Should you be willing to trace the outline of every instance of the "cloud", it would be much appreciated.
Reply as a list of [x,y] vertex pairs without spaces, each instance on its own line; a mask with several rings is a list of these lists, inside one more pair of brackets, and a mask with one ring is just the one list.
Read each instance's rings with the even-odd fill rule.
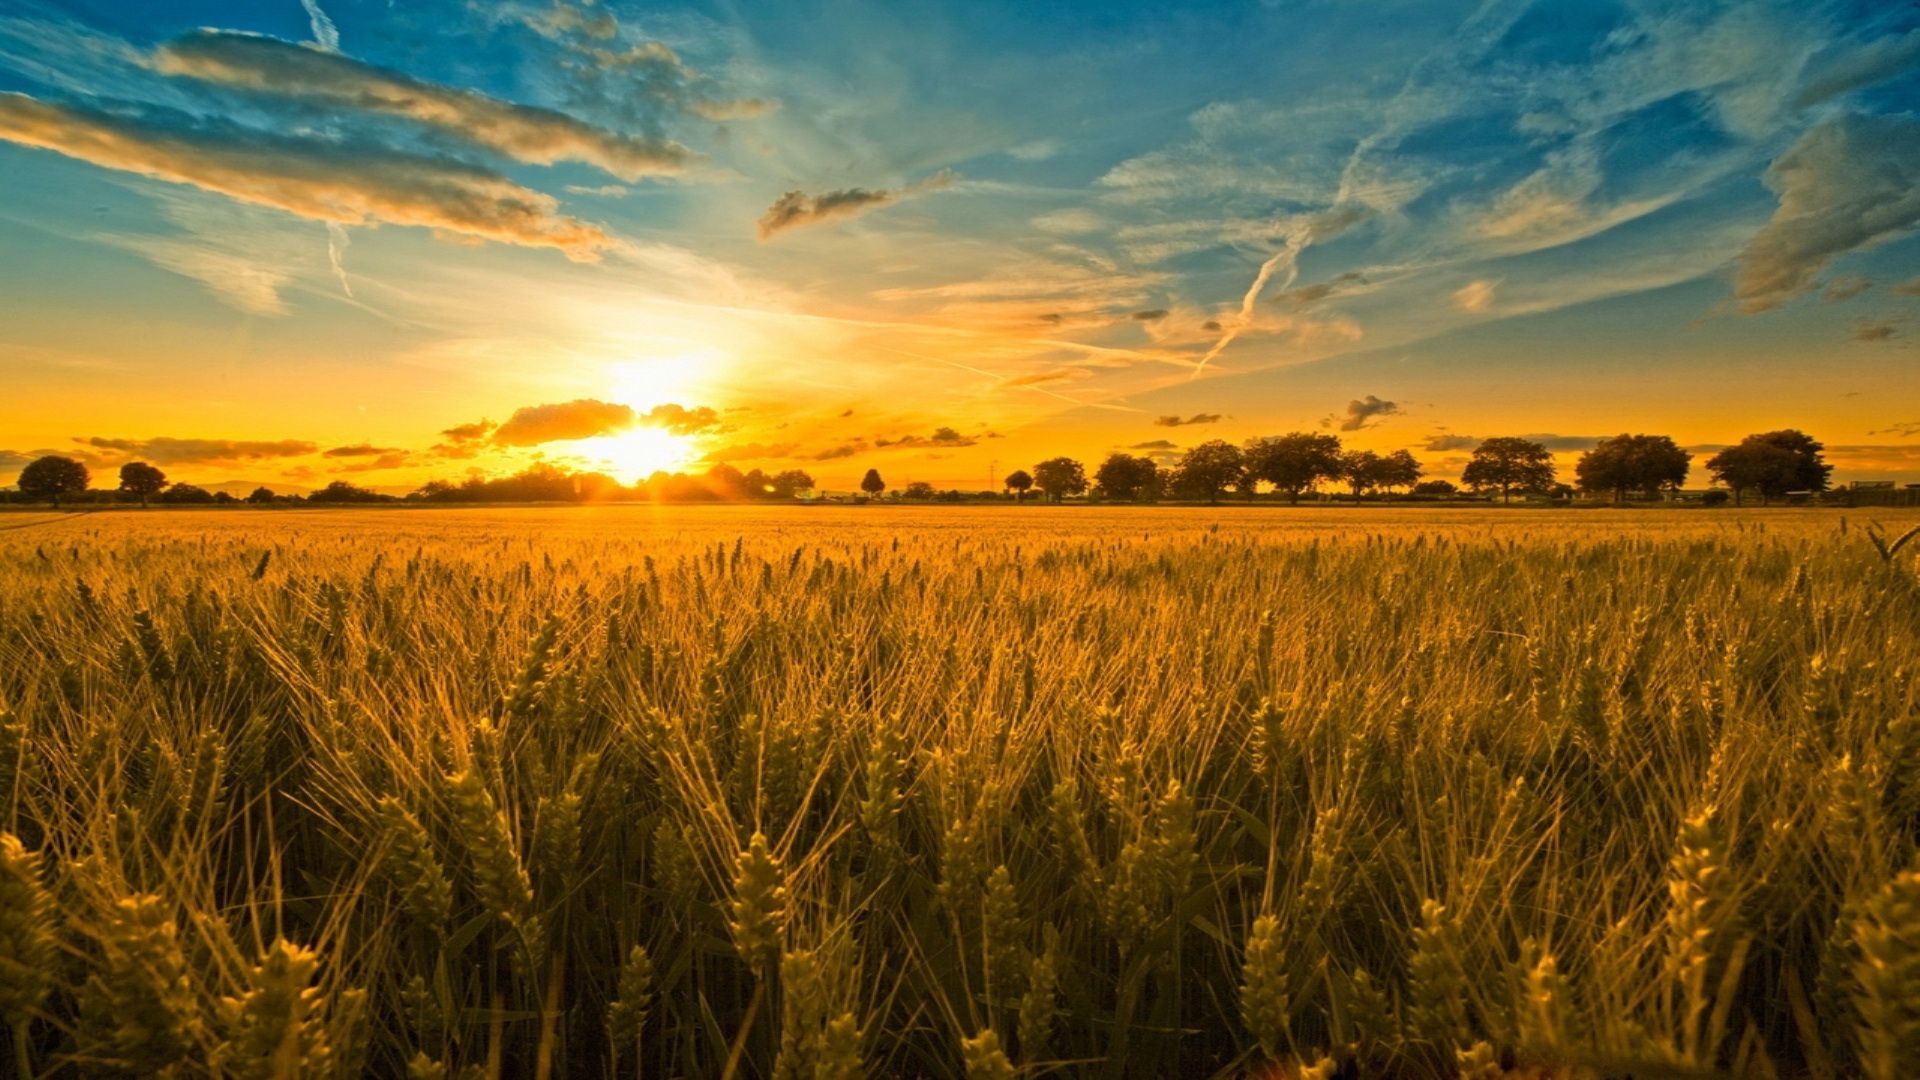
[[483,440],[498,427],[490,420],[483,420],[471,423],[459,425],[443,430],[440,434],[450,442],[456,444],[463,444]]
[[1178,449],[1177,444],[1169,440],[1161,439],[1131,444],[1127,449],[1140,450],[1156,450],[1169,451]]
[[690,409],[677,404],[668,403],[657,406],[638,418],[639,425],[663,428],[676,435],[689,435],[712,429],[719,425],[720,419],[713,409],[703,406]]
[[1011,388],[1027,386],[1036,386],[1053,382],[1075,380],[1087,377],[1092,373],[1083,368],[1062,368],[1048,371],[1036,372],[1008,378],[999,383],[1002,388]]
[[1493,303],[1497,282],[1478,280],[1472,282],[1453,293],[1452,298],[1457,307],[1471,313],[1481,313],[1487,311]]
[[1010,147],[1005,153],[1016,159],[1029,162],[1046,160],[1056,155],[1060,148],[1058,141],[1051,139],[1042,139]]
[[578,399],[570,402],[521,407],[492,433],[491,441],[498,446],[525,447],[556,441],[577,440],[607,435],[632,428],[637,420],[632,407],[590,399]]
[[406,453],[400,448],[380,447],[364,442],[363,443],[339,446],[323,451],[320,455],[325,458],[343,458],[374,457]]
[[1920,297],[1920,278],[1915,278],[1890,287],[1888,291],[1893,294],[1908,297]]
[[876,448],[956,448],[976,445],[977,441],[975,437],[962,434],[954,428],[942,426],[935,429],[931,435],[926,437],[910,435],[895,439],[875,439],[872,444]]
[[432,83],[328,51],[258,35],[202,29],[162,46],[154,59],[155,68],[165,73],[282,97],[321,107],[401,116],[458,139],[526,163],[549,165],[562,161],[584,162],[629,182],[648,175],[677,174],[696,157],[685,146],[661,138],[623,134],[595,126],[554,110],[516,104],[473,92]]
[[1532,433],[1518,437],[1538,443],[1552,451],[1572,451],[1593,449],[1605,436],[1574,436],[1545,433]]
[[1222,414],[1198,413],[1186,418],[1176,415],[1165,415],[1157,417],[1153,422],[1155,426],[1170,427],[1215,423],[1222,419]]
[[1400,414],[1401,410],[1395,402],[1381,399],[1369,393],[1365,398],[1350,400],[1343,415],[1329,416],[1322,421],[1322,426],[1332,426],[1337,422],[1340,431],[1358,431],[1367,427],[1378,418]]
[[717,448],[707,452],[704,459],[714,463],[738,461],[781,459],[793,457],[798,449],[798,445],[793,443],[768,444],[764,443],[742,443]]
[[1363,273],[1347,272],[1327,282],[1318,283],[1279,293],[1274,298],[1275,303],[1290,303],[1297,309],[1304,308],[1319,301],[1368,283]]
[[1828,303],[1839,303],[1853,298],[1872,288],[1873,282],[1861,275],[1844,275],[1832,280],[1823,291],[1822,298]]
[[1740,310],[1751,313],[1772,310],[1813,287],[1818,276],[1837,256],[1871,246],[1920,224],[1920,121],[1910,116],[1870,116],[1853,114],[1835,117],[1811,129],[1769,167],[1763,179],[1778,195],[1778,206],[1770,221],[1752,238],[1738,258],[1734,295]]
[[1165,319],[1169,313],[1167,309],[1161,308],[1155,308],[1134,312],[1131,318],[1137,321],[1150,322]]
[[109,438],[96,436],[73,439],[79,445],[110,452],[113,458],[140,459],[163,465],[192,464],[222,464],[270,460],[306,456],[320,450],[317,443],[299,440],[260,441],[161,437],[146,439]]
[[1867,431],[1868,435],[1876,435],[1889,434],[1904,437],[1911,437],[1920,436],[1920,421],[1912,421],[1893,424],[1885,428]]
[[49,150],[97,165],[199,188],[320,221],[357,225],[384,223],[425,227],[447,233],[525,246],[557,248],[575,260],[591,260],[616,243],[600,229],[557,214],[552,197],[522,187],[496,173],[454,161],[372,147],[254,131],[223,122],[201,121],[176,113],[155,113],[136,118],[44,102],[22,94],[0,91],[0,139]]
[[759,239],[765,241],[785,230],[841,217],[855,216],[870,209],[952,185],[954,174],[944,170],[903,189],[841,189],[814,196],[797,190],[785,192],[758,221]]
[[806,455],[805,460],[818,461],[829,461],[842,459],[854,456],[866,450],[867,446],[864,440],[855,440]]
[[1864,342],[1880,342],[1889,341],[1898,335],[1895,325],[1896,319],[1880,319],[1878,320],[1864,320],[1857,324],[1852,335],[1853,340]]
[[1476,448],[1482,440],[1471,436],[1456,434],[1441,434],[1429,437],[1422,445],[1422,449],[1428,452],[1445,452]]

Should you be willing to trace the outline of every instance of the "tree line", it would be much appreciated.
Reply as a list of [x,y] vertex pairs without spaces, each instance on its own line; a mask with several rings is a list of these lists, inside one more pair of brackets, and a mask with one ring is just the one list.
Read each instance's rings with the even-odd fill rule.
[[[1409,452],[1349,449],[1332,433],[1293,432],[1234,444],[1221,439],[1201,443],[1169,465],[1125,452],[1112,452],[1089,477],[1081,461],[1061,455],[1004,477],[1005,490],[1020,502],[1035,490],[1049,503],[1089,495],[1104,501],[1147,502],[1168,498],[1217,503],[1229,490],[1251,501],[1264,489],[1293,503],[1324,485],[1338,484],[1357,499],[1376,493],[1446,498],[1465,490],[1510,502],[1515,493],[1571,497],[1576,490],[1620,502],[1633,495],[1656,498],[1680,488],[1690,473],[1694,456],[1665,435],[1625,434],[1601,440],[1576,461],[1572,484],[1561,483],[1552,452],[1545,444],[1519,436],[1484,439],[1472,452],[1459,483],[1425,477],[1423,464]],[[23,497],[52,504],[100,495],[148,505],[425,502],[430,503],[556,502],[640,500],[663,502],[790,500],[815,491],[814,478],[798,468],[771,474],[718,463],[702,474],[659,472],[632,486],[595,472],[574,472],[543,461],[507,477],[473,476],[459,482],[433,480],[405,497],[379,493],[340,479],[308,495],[281,495],[261,486],[244,498],[170,480],[158,466],[138,460],[119,467],[117,489],[96,493],[84,462],[50,454],[28,463],[15,485]],[[1763,506],[1791,492],[1827,491],[1832,467],[1823,460],[1824,444],[1796,429],[1751,434],[1709,457],[1704,466],[1716,486],[1708,501],[1759,499]],[[969,497],[958,491],[938,492],[931,483],[913,482],[894,495],[905,500],[954,501]],[[868,469],[859,485],[868,498],[886,495],[890,489],[877,469]]]

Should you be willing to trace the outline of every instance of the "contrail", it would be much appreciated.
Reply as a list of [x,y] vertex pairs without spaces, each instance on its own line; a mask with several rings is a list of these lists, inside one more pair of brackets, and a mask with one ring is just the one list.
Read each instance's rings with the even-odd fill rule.
[[343,291],[348,298],[354,298],[344,263],[344,252],[351,242],[350,236],[344,226],[334,222],[326,222],[329,239],[328,250],[331,266],[342,287]]
[[309,17],[314,39],[323,49],[333,52],[339,52],[339,34],[335,25],[329,17],[319,6],[316,0],[301,0],[302,5]]
[[1258,297],[1276,271],[1284,264],[1286,269],[1286,279],[1282,287],[1289,287],[1296,278],[1298,256],[1313,236],[1312,222],[1296,222],[1287,230],[1285,246],[1262,264],[1256,277],[1244,296],[1236,322],[1226,330],[1222,337],[1197,364],[1188,379],[1195,378],[1250,324]]

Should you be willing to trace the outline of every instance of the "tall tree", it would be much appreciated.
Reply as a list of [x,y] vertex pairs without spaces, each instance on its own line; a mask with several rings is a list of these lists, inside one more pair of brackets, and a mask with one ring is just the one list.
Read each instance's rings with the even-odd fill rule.
[[1299,494],[1323,480],[1341,477],[1341,444],[1338,436],[1316,433],[1293,432],[1285,435],[1252,440],[1246,446],[1246,467],[1259,479],[1288,494],[1290,503],[1297,504]]
[[150,498],[167,487],[168,481],[164,472],[155,466],[145,462],[128,462],[119,469],[119,490],[124,493],[135,495],[143,508],[147,507]]
[[1615,503],[1621,502],[1629,491],[1639,491],[1653,498],[1663,491],[1676,489],[1683,483],[1690,469],[1691,456],[1666,435],[1622,434],[1601,441],[1591,450],[1583,454],[1576,465],[1576,475],[1582,490],[1611,492]]
[[1050,501],[1057,503],[1068,495],[1083,494],[1089,485],[1082,464],[1076,460],[1063,456],[1043,461],[1033,468],[1033,484],[1042,490]]
[[860,483],[861,490],[871,496],[877,496],[886,490],[886,484],[876,469],[870,468],[863,477]]
[[1383,457],[1377,476],[1379,485],[1389,491],[1401,487],[1411,488],[1421,480],[1423,469],[1419,461],[1407,449],[1398,449]]
[[1463,483],[1478,490],[1497,490],[1504,501],[1510,501],[1510,493],[1515,490],[1543,490],[1553,483],[1555,471],[1551,452],[1542,444],[1519,437],[1498,437],[1485,440],[1474,451],[1462,477]]
[[25,466],[17,478],[16,485],[23,494],[36,499],[46,499],[57,509],[61,496],[84,492],[90,484],[91,475],[83,463],[70,458],[48,455],[37,459]]
[[1736,445],[1722,450],[1706,463],[1708,471],[1733,490],[1737,505],[1746,490],[1756,490],[1761,496],[1763,505],[1791,491],[1824,491],[1828,488],[1832,467],[1822,458],[1823,444],[1795,428],[1749,435]]
[[1148,458],[1115,452],[1106,459],[1096,472],[1094,479],[1099,490],[1108,497],[1120,501],[1136,501],[1152,497],[1159,482],[1157,463]]
[[797,469],[787,469],[773,476],[770,481],[773,497],[781,499],[791,499],[802,492],[811,491],[815,485],[814,479],[807,472]]
[[1016,493],[1016,502],[1024,502],[1024,495],[1034,486],[1034,478],[1024,470],[1016,470],[1005,478],[1004,485]]
[[1379,485],[1381,477],[1383,459],[1375,452],[1368,450],[1345,451],[1340,457],[1340,476],[1348,485],[1356,500],[1367,490]]
[[[1736,505],[1742,504],[1746,491],[1758,491],[1764,507],[1774,498],[1795,490],[1811,490],[1799,487],[1803,462],[1800,456],[1788,448],[1763,440],[1761,436],[1749,436],[1740,443],[1720,451],[1705,463],[1709,473],[1733,492]],[[1824,484],[1824,473],[1819,477]]]
[[1223,440],[1211,440],[1197,445],[1188,451],[1174,468],[1173,485],[1183,496],[1204,499],[1217,505],[1221,492],[1241,482],[1246,472],[1245,454],[1237,447]]

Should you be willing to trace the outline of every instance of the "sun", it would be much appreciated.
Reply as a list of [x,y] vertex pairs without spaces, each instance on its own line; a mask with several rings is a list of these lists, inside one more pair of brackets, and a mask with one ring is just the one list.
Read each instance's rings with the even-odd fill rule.
[[687,439],[658,428],[642,427],[616,435],[584,441],[577,446],[580,453],[603,463],[610,475],[623,483],[632,484],[644,479],[657,471],[673,472],[684,469],[699,455]]

